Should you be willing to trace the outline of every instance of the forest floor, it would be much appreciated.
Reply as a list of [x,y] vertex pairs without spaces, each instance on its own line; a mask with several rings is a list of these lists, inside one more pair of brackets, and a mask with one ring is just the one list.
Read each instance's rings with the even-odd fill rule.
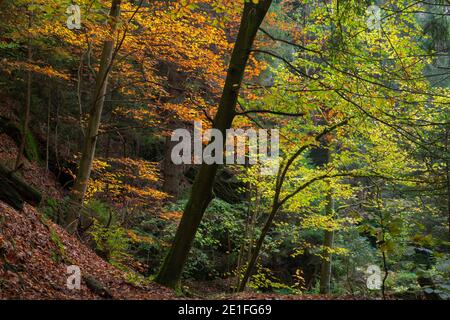
[[[248,292],[237,294],[226,294],[222,283],[214,282],[187,282],[189,297],[183,297],[170,290],[152,282],[142,285],[138,285],[127,279],[127,273],[115,267],[104,260],[76,237],[69,234],[60,226],[47,219],[35,208],[27,204],[19,212],[0,200],[0,299],[102,299],[106,297],[114,299],[177,299],[181,298],[200,299],[262,299],[273,300],[350,299],[355,297],[341,297],[317,295],[288,295]],[[63,192],[53,175],[45,171],[45,167],[25,161],[21,173],[27,182],[42,192],[44,199],[53,198],[63,198]],[[4,134],[0,134],[0,161],[7,165],[13,163],[17,150],[14,141]],[[81,289],[67,289],[67,268],[71,265],[79,266],[82,274]],[[86,278],[94,279],[107,289],[107,295],[87,285]]]
[[100,299],[104,297],[87,287],[84,280],[79,290],[71,290],[67,288],[67,265],[78,265],[84,277],[88,275],[95,279],[108,289],[113,299],[172,299],[177,297],[173,292],[156,284],[141,286],[134,285],[126,281],[126,274],[103,260],[90,249],[57,225],[46,219],[32,207],[27,204],[20,213],[0,201],[1,218],[0,223],[0,265],[4,265],[0,270],[0,299]]
[[[145,285],[138,286],[127,281],[126,274],[97,256],[94,252],[75,237],[70,235],[58,225],[46,219],[33,207],[26,205],[22,211],[17,211],[0,201],[0,299],[104,299],[102,295],[91,290],[83,280],[79,290],[71,290],[66,287],[67,276],[67,266],[76,265],[80,267],[84,276],[89,275],[104,285],[109,291],[113,299],[176,299],[183,298],[172,291],[153,282]],[[353,297],[340,297],[317,295],[288,295],[248,292],[237,294],[218,294],[215,285],[207,282],[190,286],[190,290],[197,293],[188,298],[195,299],[233,299],[252,300],[259,299],[269,300],[356,299]]]

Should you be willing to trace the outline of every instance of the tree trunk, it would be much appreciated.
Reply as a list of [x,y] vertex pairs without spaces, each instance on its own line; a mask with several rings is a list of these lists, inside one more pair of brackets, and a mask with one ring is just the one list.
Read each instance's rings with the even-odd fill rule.
[[262,230],[259,238],[254,249],[253,249],[251,257],[238,290],[240,292],[244,291],[245,288],[249,279],[252,274],[256,264],[263,243],[266,236],[279,209],[278,201],[274,201],[271,212]]
[[[77,203],[82,204],[84,200],[85,194],[93,163],[98,132],[100,124],[102,111],[104,104],[109,74],[113,63],[114,41],[118,26],[118,21],[120,14],[120,8],[121,0],[113,0],[110,11],[109,16],[111,20],[111,33],[112,39],[104,41],[99,70],[96,80],[92,106],[89,115],[88,125],[85,132],[84,143],[76,180],[72,190],[72,197]],[[69,210],[73,211],[68,218],[67,225],[69,231],[74,231],[76,227],[75,221],[78,219],[78,210]]]
[[450,170],[449,149],[449,130],[450,129],[446,128],[445,133],[445,151],[446,161],[445,165],[446,173],[445,180],[446,178],[447,204],[447,209],[448,227],[448,232],[450,237]]
[[[212,190],[215,177],[217,170],[217,164],[208,165],[203,163],[193,185],[191,194],[175,236],[173,244],[168,254],[156,279],[157,282],[163,285],[174,288],[179,286],[182,271],[187,259],[194,237],[204,213],[208,205],[212,198]],[[231,127],[235,114],[235,109],[242,80],[249,56],[251,48],[259,27],[265,16],[271,4],[271,0],[261,0],[256,4],[250,1],[245,3],[239,31],[232,54],[218,110],[214,120],[213,127],[221,131],[224,137],[227,129]]]
[[[320,277],[320,294],[330,294],[331,281],[332,261],[332,255],[330,251],[333,247],[334,235],[334,230],[324,230],[324,236],[322,258]],[[328,183],[329,189],[326,197],[327,203],[325,209],[325,215],[333,218],[334,212],[334,201],[332,192],[329,181]],[[331,149],[329,141],[331,140],[331,137],[325,136],[322,142],[323,146],[322,150],[324,151],[325,155],[325,161],[324,165],[331,163]]]
[[[324,235],[324,240],[323,244],[324,248],[322,255],[322,259],[320,279],[320,294],[330,294],[331,275],[332,267],[332,255],[330,251],[333,247],[334,235],[334,231],[330,230],[325,230]],[[325,211],[325,215],[332,216],[334,212],[334,201],[330,190],[327,195],[327,203]]]
[[99,281],[92,276],[90,275],[85,275],[87,276],[83,276],[83,279],[86,284],[87,287],[95,294],[103,298],[108,299],[112,299],[114,298],[109,288],[108,288]]
[[[259,209],[259,201],[260,197],[259,192],[257,185],[253,186],[250,182],[247,185],[248,194],[247,195],[248,208],[243,240],[240,249],[236,268],[237,272],[237,279],[236,286],[234,291],[239,290],[241,278],[242,268],[245,264],[246,266],[250,260],[253,246],[254,239],[254,231],[256,226],[256,222]],[[255,201],[255,208],[252,207],[252,187],[254,187]],[[246,247],[246,241],[248,241],[247,246],[247,250]]]
[[[27,83],[26,97],[25,108],[22,121],[23,121],[21,133],[22,135],[16,160],[14,169],[17,170],[21,164],[22,160],[22,156],[24,152],[28,134],[28,126],[30,117],[31,101],[31,94],[32,74],[30,69],[27,72],[26,84]],[[28,37],[27,53],[28,55],[27,60],[30,65],[32,61],[32,40],[31,33]],[[29,18],[28,23],[29,33],[31,28],[33,24],[33,14],[31,10],[28,13]]]
[[0,164],[0,200],[8,204],[14,208],[18,210],[22,210],[24,201],[32,205],[37,206],[40,202],[42,197],[40,193],[35,189],[26,183],[12,171],[8,169]]
[[47,118],[46,139],[45,158],[46,168],[45,166],[45,170],[46,176],[49,172],[50,150],[50,134],[51,130],[50,126],[51,120],[51,87],[49,83],[48,89],[48,93],[47,114]]

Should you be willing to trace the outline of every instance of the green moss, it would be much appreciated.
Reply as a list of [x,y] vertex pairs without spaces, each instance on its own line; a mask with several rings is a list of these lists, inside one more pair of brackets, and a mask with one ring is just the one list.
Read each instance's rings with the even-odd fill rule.
[[51,240],[56,246],[56,251],[52,249],[51,251],[52,259],[57,263],[64,261],[65,255],[65,248],[60,238],[54,229],[50,228],[50,236]]
[[37,141],[29,130],[28,129],[26,133],[25,148],[24,153],[27,159],[34,162],[41,162],[40,156],[39,153],[39,146]]

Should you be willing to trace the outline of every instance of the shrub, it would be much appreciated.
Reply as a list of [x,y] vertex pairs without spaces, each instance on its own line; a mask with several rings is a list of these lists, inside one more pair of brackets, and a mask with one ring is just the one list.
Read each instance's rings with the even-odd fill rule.
[[127,252],[129,245],[129,239],[126,230],[119,226],[113,225],[106,227],[94,218],[93,224],[89,232],[95,245],[96,252],[114,265],[120,268],[124,268],[124,263],[128,260],[129,256]]
[[[240,245],[243,239],[243,234],[245,211],[242,205],[236,205],[230,204],[220,199],[213,199],[205,214],[197,232],[183,275],[188,278],[203,279],[209,279],[229,273],[235,265]],[[156,273],[170,246],[177,228],[178,222],[187,200],[181,199],[175,203],[169,204],[159,218],[142,216],[142,220],[139,226],[133,230],[139,237],[148,239],[144,241],[136,241],[132,246],[132,250],[137,258],[148,266],[148,273]]]

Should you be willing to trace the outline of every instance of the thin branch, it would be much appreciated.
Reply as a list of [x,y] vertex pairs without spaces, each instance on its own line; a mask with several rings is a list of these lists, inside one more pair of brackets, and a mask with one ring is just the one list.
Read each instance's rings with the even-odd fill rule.
[[306,114],[302,112],[300,113],[293,113],[278,111],[271,110],[265,109],[255,109],[251,110],[247,110],[240,112],[238,112],[234,113],[238,116],[245,115],[252,113],[266,113],[278,115],[296,117],[300,117],[305,115]]

